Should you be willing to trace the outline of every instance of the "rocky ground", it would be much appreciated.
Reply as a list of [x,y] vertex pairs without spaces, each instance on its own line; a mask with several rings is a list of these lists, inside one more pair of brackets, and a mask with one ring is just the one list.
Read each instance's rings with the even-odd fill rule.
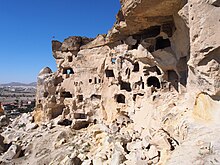
[[[88,165],[93,164],[98,165],[109,164],[113,165],[120,164],[127,165],[140,164],[180,164],[190,164],[194,161],[194,164],[219,164],[219,147],[220,142],[218,136],[218,130],[220,130],[220,126],[217,119],[210,122],[206,122],[196,117],[193,111],[186,110],[186,106],[179,107],[174,105],[172,101],[169,106],[173,106],[172,113],[161,116],[161,124],[152,120],[147,119],[147,115],[137,118],[148,120],[150,129],[146,129],[140,126],[141,123],[135,123],[127,116],[122,114],[117,117],[116,120],[109,125],[102,123],[91,123],[88,127],[78,130],[73,129],[72,126],[62,119],[62,115],[48,122],[40,125],[34,123],[33,118],[31,114],[25,114],[15,119],[11,124],[4,128],[0,138],[1,150],[1,154],[0,158],[1,164],[9,164],[18,165],[22,164],[39,165],[45,164],[56,165],[64,165],[79,164]],[[209,101],[210,106],[217,110],[219,105],[216,101],[212,102],[208,96],[202,96]],[[218,111],[213,114],[210,114],[213,118],[220,113]],[[173,122],[173,128],[167,123]],[[198,103],[198,106],[203,106],[203,104]],[[176,101],[180,104],[181,102]]]

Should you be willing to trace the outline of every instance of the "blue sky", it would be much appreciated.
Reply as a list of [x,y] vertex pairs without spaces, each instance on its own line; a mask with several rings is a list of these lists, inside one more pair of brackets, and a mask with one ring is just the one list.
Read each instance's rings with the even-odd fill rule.
[[3,83],[15,81],[28,83],[36,81],[36,78],[39,72],[43,67],[48,66],[54,71],[56,71],[55,61],[53,58],[51,48],[51,40],[54,35],[56,40],[63,41],[66,37],[77,35],[81,36],[94,37],[98,34],[105,34],[112,27],[115,21],[115,17],[120,7],[119,0],[0,0],[0,84]]

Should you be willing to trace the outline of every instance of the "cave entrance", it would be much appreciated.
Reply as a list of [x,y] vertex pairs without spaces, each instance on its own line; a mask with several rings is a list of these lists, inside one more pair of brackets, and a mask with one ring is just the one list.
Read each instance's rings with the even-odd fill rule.
[[150,75],[150,72],[155,72],[158,74],[156,75],[161,75],[161,73],[160,69],[156,66],[148,67],[144,66],[143,70],[144,69],[143,73],[144,71],[144,76],[146,76]]
[[115,97],[116,101],[119,103],[125,103],[125,96],[122,94],[117,94]]
[[69,92],[61,92],[61,97],[68,98],[72,98],[72,94]]
[[170,47],[171,45],[170,40],[168,39],[163,39],[163,37],[159,37],[157,38],[156,39],[156,45],[155,50],[162,49],[167,48],[165,47]]
[[125,90],[129,92],[131,92],[131,84],[126,82],[121,81],[120,84],[120,90]]
[[63,74],[68,74],[66,75],[74,74],[74,72],[72,68],[64,68],[63,70]]
[[47,98],[49,94],[48,92],[44,92],[43,94],[44,98]]
[[105,70],[106,76],[107,77],[114,77],[114,73],[113,70]]
[[131,71],[135,72],[139,72],[139,63],[137,62],[136,61],[133,65],[133,70]]
[[177,74],[174,70],[169,70],[167,71],[168,75],[168,80],[175,89],[177,92],[178,90],[178,82],[179,78]]
[[147,81],[147,86],[149,87],[154,86],[152,87],[160,88],[160,82],[158,78],[154,76],[152,76],[148,78]]
[[101,100],[101,95],[94,94],[92,95],[91,96],[91,100]]
[[83,100],[83,95],[77,95],[78,102],[82,102]]
[[74,119],[86,119],[87,117],[87,115],[83,113],[74,113]]
[[72,56],[68,56],[68,62],[72,62],[73,61],[73,57]]

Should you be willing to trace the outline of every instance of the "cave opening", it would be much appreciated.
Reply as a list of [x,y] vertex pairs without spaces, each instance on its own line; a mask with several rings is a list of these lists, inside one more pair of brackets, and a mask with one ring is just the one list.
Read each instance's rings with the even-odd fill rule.
[[120,84],[120,90],[125,90],[129,92],[131,92],[132,88],[131,90],[131,84],[130,83],[121,81]]
[[74,113],[74,119],[86,119],[87,117],[87,115],[83,113]]
[[115,97],[116,101],[119,103],[125,103],[125,96],[122,94],[117,94]]
[[154,76],[152,76],[147,79],[147,83],[148,87],[154,86],[152,87],[160,88],[160,82],[158,78]]
[[69,92],[61,92],[61,97],[68,98],[72,98],[72,94]]
[[113,70],[105,70],[106,76],[107,77],[114,77],[114,73]]
[[179,78],[176,72],[177,71],[172,70],[168,70],[167,72],[168,76],[168,80],[175,89],[177,92],[178,90],[178,82]]
[[131,50],[134,49],[138,49],[139,43],[140,45],[140,40],[137,40],[136,44],[131,46]]
[[168,39],[163,39],[163,37],[159,37],[157,38],[156,39],[156,45],[155,50],[162,49],[167,48],[165,47],[170,47],[171,45],[170,40]]
[[63,70],[63,74],[68,74],[66,75],[74,74],[74,72],[72,68],[64,68]]
[[112,65],[113,64],[115,64],[116,60],[116,58],[111,58]]
[[133,65],[133,70],[131,71],[135,72],[139,72],[139,63],[137,62],[136,61]]
[[82,102],[83,100],[83,95],[77,95],[78,102]]
[[49,93],[48,92],[44,92],[43,95],[44,98],[48,97]]
[[72,56],[68,56],[68,62],[72,62],[73,60]]
[[92,95],[91,96],[91,100],[101,100],[101,95],[94,94]]

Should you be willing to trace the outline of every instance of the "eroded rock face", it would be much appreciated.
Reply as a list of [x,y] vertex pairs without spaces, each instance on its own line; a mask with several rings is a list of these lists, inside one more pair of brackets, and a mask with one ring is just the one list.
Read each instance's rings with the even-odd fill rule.
[[[220,130],[220,125],[216,116],[219,116],[219,89],[220,73],[219,60],[220,56],[219,29],[219,1],[203,0],[182,1],[178,0],[144,0],[121,0],[122,7],[117,16],[117,22],[107,35],[99,35],[94,40],[77,36],[67,38],[64,42],[52,41],[52,49],[57,65],[57,71],[53,73],[49,68],[44,68],[39,74],[38,78],[37,101],[36,109],[34,113],[34,121],[44,125],[35,128],[33,123],[26,126],[24,130],[30,130],[47,128],[49,137],[55,140],[54,148],[34,146],[36,159],[39,159],[41,163],[54,164],[70,164],[76,162],[84,164],[168,164],[206,164],[210,162],[219,162],[220,141],[215,130]],[[68,131],[58,136],[52,131],[62,127]],[[52,145],[44,136],[42,144]],[[51,155],[51,159],[44,157],[44,155]],[[31,161],[29,156],[27,161]],[[65,149],[66,153],[61,151]]]
[[190,70],[189,75],[189,85],[188,83],[189,88],[199,88],[198,90],[208,93],[210,95],[217,95],[219,98],[220,92],[220,43],[219,39],[220,33],[220,20],[219,22],[220,15],[219,11],[220,9],[218,6],[219,1],[210,1],[200,0],[195,1],[189,1],[189,16],[190,36],[190,42],[191,48],[190,53],[189,68]]

